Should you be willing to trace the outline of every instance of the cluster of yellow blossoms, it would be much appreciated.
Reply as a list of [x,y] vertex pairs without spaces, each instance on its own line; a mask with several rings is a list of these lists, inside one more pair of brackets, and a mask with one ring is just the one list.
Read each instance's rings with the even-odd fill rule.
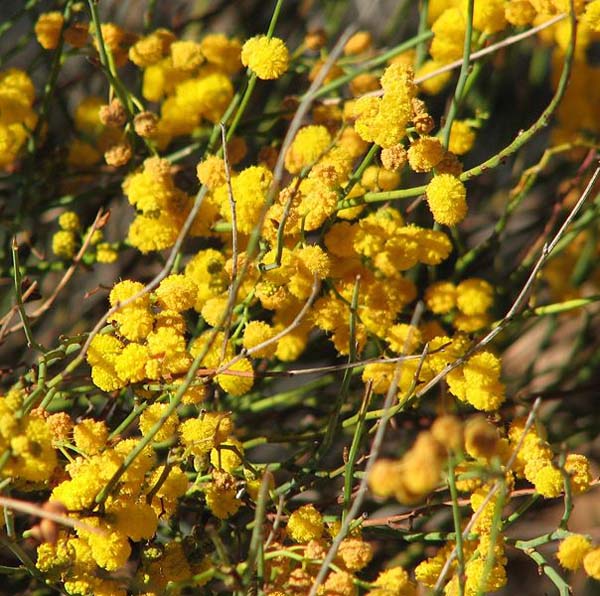
[[35,88],[29,76],[24,71],[14,68],[0,72],[0,169],[10,168],[19,155],[30,135],[36,128],[38,117],[33,108],[35,97]]
[[[73,196],[73,210],[52,212],[58,223],[50,245],[58,267],[115,262],[128,249],[148,266],[139,278],[149,279],[163,251],[178,247],[151,286],[123,277],[109,287],[107,325],[86,342],[84,382],[72,369],[46,383],[46,367],[55,366],[66,350],[51,351],[0,398],[0,484],[60,512],[54,533],[31,530],[25,536],[39,539],[35,566],[51,586],[73,596],[113,596],[200,593],[214,579],[218,591],[257,588],[268,596],[308,595],[341,528],[338,506],[296,505],[298,494],[338,475],[319,470],[330,431],[345,442],[338,415],[352,413],[360,393],[366,395],[352,446],[359,453],[364,425],[385,395],[395,413],[422,405],[427,412],[431,386],[443,377],[437,411],[447,412],[415,434],[412,446],[376,460],[365,479],[374,502],[390,499],[407,508],[452,496],[455,530],[431,558],[425,546],[385,569],[368,528],[354,522],[338,547],[317,596],[412,596],[441,584],[447,596],[497,591],[507,584],[505,508],[516,485],[537,498],[570,500],[593,486],[590,462],[582,453],[555,454],[541,424],[509,410],[499,348],[472,349],[499,314],[499,289],[483,278],[453,268],[463,247],[457,228],[469,213],[462,158],[475,148],[487,115],[458,97],[446,123],[436,99],[453,77],[439,68],[464,57],[468,0],[429,0],[430,44],[363,68],[375,54],[371,35],[363,30],[350,37],[340,58],[326,72],[325,33],[311,31],[295,51],[274,35],[257,35],[245,41],[218,33],[203,33],[199,40],[181,39],[164,27],[137,36],[115,24],[79,21],[81,7],[41,14],[33,29],[40,46],[61,58],[79,53],[104,69],[111,85],[108,97],[88,96],[69,106],[73,128],[64,159],[70,177],[59,189]],[[304,445],[296,454],[248,460],[248,447],[286,437],[255,437],[248,411],[280,386],[271,377],[301,375],[289,365],[318,345],[318,361],[349,367],[341,388],[334,388],[340,410],[331,413],[326,390],[318,396],[320,413],[292,421],[312,431],[289,439]],[[582,142],[600,131],[598,67],[590,62],[590,50],[600,38],[600,0],[574,0],[578,29],[571,84],[557,113],[554,142]],[[28,149],[33,156],[48,134],[47,105],[35,112],[36,91],[27,72],[14,68],[0,72],[0,168],[11,175]],[[570,8],[566,0],[478,0],[474,3],[472,50],[512,27],[538,26]],[[254,120],[244,113],[256,85],[274,88],[305,73],[312,82],[321,74],[335,88],[331,98],[314,100],[286,143],[277,127],[290,123],[301,99],[277,95],[281,110]],[[110,207],[130,218],[125,240],[108,243],[101,228],[84,230],[87,205],[78,202],[78,183],[96,189],[107,182],[127,199]],[[569,533],[564,526],[559,534],[558,561],[562,567],[600,580],[600,551],[587,536]],[[541,43],[552,44],[552,82],[556,87],[569,43],[570,24],[566,18],[538,33]],[[571,296],[561,273],[588,237],[583,233],[547,277],[551,290]],[[344,452],[346,508],[359,462]],[[461,542],[458,494],[473,517]],[[126,67],[139,78],[139,93],[130,92],[120,75]],[[31,343],[24,305],[16,304]],[[407,208],[392,200],[421,196]],[[403,193],[407,180],[422,185]],[[245,69],[247,87],[237,93]]]
[[[449,456],[461,458],[455,468],[457,491],[469,494],[475,522],[471,530],[477,537],[461,543],[465,565],[464,594],[475,595],[485,580],[484,591],[493,592],[503,587],[507,580],[505,568],[507,561],[504,551],[505,537],[500,533],[493,533],[496,514],[502,520],[502,508],[508,504],[515,481],[524,479],[533,484],[536,492],[546,498],[555,498],[567,490],[574,496],[590,490],[592,479],[589,462],[585,456],[573,453],[567,455],[562,467],[557,466],[550,446],[540,435],[536,427],[528,428],[523,418],[512,422],[506,433],[482,416],[474,416],[464,423],[452,414],[436,418],[429,431],[421,431],[412,447],[400,460],[380,459],[374,466],[369,477],[369,484],[373,493],[382,498],[393,497],[406,504],[419,502],[441,485],[446,461]],[[457,544],[453,541],[448,543],[433,556],[421,562],[415,569],[415,577],[419,583],[432,588],[438,584],[440,573]],[[587,552],[593,552],[590,542],[586,542],[587,550],[581,548],[578,541],[575,546],[572,535],[560,547],[558,555],[561,564],[568,569],[577,569]],[[444,593],[450,595],[459,594],[458,562],[454,561],[447,576]],[[507,492],[500,504],[498,493],[493,494],[494,479],[485,480],[484,468],[497,471],[497,477],[503,478]],[[494,551],[492,567],[484,574],[490,549]],[[586,568],[595,569],[598,554],[591,555]]]

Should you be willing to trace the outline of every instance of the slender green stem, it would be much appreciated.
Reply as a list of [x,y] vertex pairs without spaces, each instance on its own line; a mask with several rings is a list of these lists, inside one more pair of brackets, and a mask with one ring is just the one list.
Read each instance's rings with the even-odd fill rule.
[[[367,61],[360,66],[352,69],[352,71],[337,78],[322,87],[314,93],[313,98],[317,99],[326,95],[344,85],[352,80],[358,75],[362,73],[371,71],[375,68],[387,63],[390,59],[430,39],[433,35],[429,30],[423,33],[414,37],[391,49],[377,57]],[[306,96],[301,96],[301,100]]]
[[266,36],[270,39],[273,35],[280,15],[284,0],[277,0],[276,4],[273,11],[272,15],[267,32]]
[[502,529],[502,514],[507,492],[506,481],[504,481],[502,487],[498,492],[494,506],[494,512],[490,534],[489,543],[489,549],[485,559],[485,564],[479,582],[477,596],[483,596],[487,590],[487,581],[494,567],[496,560],[495,548]]
[[248,585],[253,578],[255,573],[255,567],[257,563],[257,558],[261,558],[260,566],[264,568],[264,552],[262,548],[263,542],[263,525],[266,512],[266,508],[269,497],[269,487],[272,476],[270,472],[266,470],[262,479],[257,500],[253,526],[247,560],[247,566],[244,575],[244,584]]
[[458,492],[456,484],[456,477],[455,472],[456,458],[455,454],[451,454],[448,460],[448,483],[450,490],[452,505],[452,512],[455,535],[457,556],[457,571],[459,595],[463,596],[465,589],[465,562],[462,531],[462,522],[459,504],[458,503]]
[[257,76],[253,72],[249,77],[247,86],[241,99],[239,106],[227,131],[226,137],[227,141],[231,140],[248,105],[257,81]]
[[[428,31],[429,4],[429,0],[420,0],[418,34],[422,35]],[[424,40],[418,44],[416,49],[415,64],[416,69],[420,68],[426,59],[427,51],[427,45]]]
[[344,188],[341,200],[344,200],[350,193],[354,187],[360,180],[364,172],[372,162],[379,149],[379,145],[372,144],[367,153],[359,165],[350,177],[347,184]]
[[[333,440],[338,424],[341,410],[347,398],[352,377],[352,370],[348,367],[344,372],[342,383],[333,410],[329,415],[329,422],[322,442],[314,456],[317,462],[328,452]],[[360,278],[358,275],[354,285],[349,317],[349,326],[350,330],[349,345],[349,358],[348,362],[351,363],[356,359],[356,350],[354,345],[356,338],[356,326],[358,306],[358,300],[360,284]]]
[[538,569],[544,573],[553,583],[558,589],[560,596],[570,596],[571,592],[571,589],[569,585],[562,577],[548,562],[544,556],[532,548],[521,548],[520,546],[514,545],[518,547],[538,565]]
[[18,246],[15,239],[13,237],[12,245],[13,279],[18,311],[22,322],[23,328],[27,343],[27,346],[43,354],[45,352],[45,348],[35,341],[24,306],[21,289],[22,279],[18,253]]
[[443,146],[448,147],[452,124],[455,118],[462,100],[465,87],[469,71],[472,38],[473,34],[473,22],[474,0],[468,0],[467,6],[466,27],[463,51],[463,59],[454,95],[447,114],[443,128],[440,134]]
[[365,416],[370,401],[371,393],[370,389],[367,387],[359,412],[359,419],[353,436],[352,441],[348,455],[348,459],[344,467],[344,497],[342,515],[342,520],[346,516],[351,504],[354,475],[354,468],[358,456],[358,452],[364,432],[365,426]]

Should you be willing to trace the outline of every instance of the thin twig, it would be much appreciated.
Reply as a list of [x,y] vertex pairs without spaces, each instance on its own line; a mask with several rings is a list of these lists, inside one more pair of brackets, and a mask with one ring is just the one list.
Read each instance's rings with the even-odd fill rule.
[[82,530],[103,536],[104,532],[99,528],[90,526],[78,520],[46,510],[41,507],[30,502],[7,497],[0,495],[0,506],[44,519],[48,519],[66,527]]
[[[66,270],[61,279],[54,289],[52,293],[40,306],[32,312],[28,314],[28,319],[33,320],[38,318],[50,309],[60,293],[65,287],[73,276],[90,244],[95,231],[102,228],[108,219],[109,213],[103,213],[101,208],[97,214],[85,237],[81,247],[67,270]],[[12,333],[22,328],[24,323],[20,322],[9,329],[7,334]],[[0,334],[0,341],[2,337]]]
[[232,261],[231,282],[229,286],[228,302],[226,309],[226,319],[223,334],[224,334],[221,353],[221,361],[225,356],[236,297],[236,285],[238,266],[238,239],[236,203],[231,182],[231,171],[227,147],[226,130],[224,124],[220,123],[221,132],[223,156],[228,195],[230,205],[232,229]]
[[229,368],[242,359],[268,347],[277,342],[299,326],[309,310],[317,296],[321,286],[320,281],[315,273],[311,294],[301,309],[291,323],[285,328],[272,337],[249,349],[244,349],[236,356],[227,362],[221,365],[215,372],[215,374],[227,374],[235,371],[228,371]]
[[[369,473],[377,458],[382,444],[389,416],[389,411],[395,398],[402,368],[402,361],[396,364],[393,377],[386,395],[382,416],[373,440],[363,475],[353,503],[346,516],[343,520],[341,526],[330,547],[309,592],[309,596],[316,596],[318,589],[322,583],[337,553],[341,543],[348,533],[351,523],[356,519],[367,493],[367,485]],[[424,307],[420,301],[415,308],[410,322],[411,328],[416,328],[420,320]],[[405,342],[403,352],[406,352],[413,333],[409,333]]]
[[[535,421],[536,415],[542,400],[538,397],[533,405],[520,438],[506,465],[505,474],[510,471],[523,444],[526,436]],[[467,539],[473,527],[485,508],[505,482],[504,478],[495,483],[469,521],[462,533],[463,539]],[[441,571],[433,591],[439,591],[443,584],[453,562],[457,555],[457,548],[455,546],[448,557]]]

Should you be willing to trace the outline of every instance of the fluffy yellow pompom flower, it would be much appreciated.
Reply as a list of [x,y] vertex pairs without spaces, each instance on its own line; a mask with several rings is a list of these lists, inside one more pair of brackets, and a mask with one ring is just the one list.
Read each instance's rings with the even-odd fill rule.
[[116,362],[124,347],[122,343],[115,337],[108,335],[96,335],[93,339],[88,350],[86,357],[88,362],[92,368],[91,374],[92,380],[96,386],[105,391],[113,391],[124,386],[127,382],[120,377],[116,369]]
[[449,7],[442,13],[432,26],[432,31],[434,35],[430,48],[430,54],[435,61],[441,64],[445,64],[461,57],[463,50],[464,40],[466,28],[466,20],[462,11],[456,7]]
[[571,490],[573,494],[580,494],[589,490],[593,479],[590,468],[590,462],[586,456],[579,454],[568,454],[564,466],[565,471],[569,474],[570,480]]
[[[154,318],[150,309],[150,296],[146,293],[125,306],[121,307],[118,311],[113,314],[109,320],[114,321],[119,324],[119,333],[131,341],[135,341],[146,338],[152,329]],[[144,289],[143,284],[129,280],[125,280],[116,284],[111,291],[109,296],[109,300],[112,307],[131,298]]]
[[509,0],[505,7],[505,19],[511,24],[515,26],[526,26],[532,23],[536,16],[536,10],[528,0]]
[[220,387],[229,394],[235,396],[240,396],[245,394],[252,388],[254,381],[253,369],[250,360],[246,358],[242,358],[227,368],[227,371],[230,371],[234,374],[227,374],[223,373],[216,376],[215,378]]
[[467,213],[466,192],[464,184],[457,178],[449,174],[441,174],[433,178],[426,188],[426,196],[429,207],[436,222],[443,225],[454,226],[461,222],[465,217]]
[[293,174],[299,173],[303,167],[310,165],[314,162],[328,149],[331,144],[331,136],[325,126],[319,125],[309,125],[300,129],[296,135],[285,156],[285,166],[288,171]]
[[366,31],[359,31],[351,36],[346,43],[343,50],[344,55],[350,56],[362,53],[368,50],[372,45],[372,36],[370,32]]
[[77,242],[76,238],[73,232],[69,230],[59,230],[52,236],[52,252],[58,257],[66,259],[71,259],[75,253]]
[[456,155],[463,155],[472,149],[476,136],[472,129],[466,121],[456,120],[452,123],[448,149]]
[[158,299],[158,303],[162,308],[180,312],[193,308],[197,298],[198,288],[193,280],[181,274],[173,274],[165,278],[160,284],[155,293]]
[[363,569],[371,561],[373,554],[373,548],[369,543],[359,538],[345,538],[340,544],[338,551],[337,557],[346,569],[353,572]]
[[221,70],[229,74],[235,74],[241,67],[240,52],[241,54],[241,42],[237,39],[228,39],[225,35],[218,33],[206,35],[200,42],[201,50],[208,63],[216,66]]
[[586,555],[592,550],[592,545],[589,539],[583,535],[579,534],[575,534],[568,537],[560,542],[557,557],[561,566],[566,569],[574,571],[580,568]]
[[204,60],[204,58],[199,44],[190,40],[183,40],[173,42],[170,47],[170,52],[173,66],[178,69],[183,71],[190,72],[198,68]]
[[207,454],[210,450],[219,445],[228,438],[233,428],[231,418],[228,414],[214,413],[205,413],[201,419],[191,419],[182,423],[179,428],[182,443],[189,449],[192,454],[200,456]]
[[112,263],[116,261],[118,257],[118,252],[112,247],[110,243],[103,242],[96,245],[96,261],[99,263]]
[[[275,330],[266,322],[256,320],[249,322],[244,331],[243,338],[243,346],[247,349],[251,349],[260,344],[272,338],[275,334]],[[271,358],[275,353],[277,346],[276,342],[273,342],[272,344],[264,348],[253,353],[252,356],[258,358]]]
[[288,533],[293,540],[299,543],[306,543],[320,538],[324,529],[324,524],[322,515],[318,512],[314,506],[309,504],[301,507],[292,513],[288,521],[287,528]]
[[378,576],[374,583],[377,589],[368,593],[374,596],[385,596],[388,594],[393,594],[401,596],[414,596],[416,593],[416,586],[410,581],[408,573],[401,567],[397,566],[381,572]]
[[418,84],[420,88],[426,95],[438,95],[446,86],[451,78],[451,72],[443,72],[434,76],[429,76],[430,74],[438,71],[442,67],[442,63],[432,60],[428,60],[417,70],[416,75],[417,80],[424,78],[426,78]]
[[540,468],[534,476],[534,486],[537,492],[546,498],[554,498],[560,495],[564,487],[564,479],[560,470],[551,463]]
[[213,481],[202,488],[205,494],[206,504],[213,514],[220,519],[225,519],[236,513],[242,503],[236,496],[237,491],[235,478],[228,473],[214,470],[213,475]]
[[64,24],[64,18],[62,14],[57,11],[50,12],[41,14],[36,23],[34,29],[37,40],[42,47],[47,50],[55,49],[58,45],[62,28]]
[[64,230],[75,232],[80,229],[80,221],[78,216],[75,212],[71,211],[66,211],[59,216],[58,221],[59,226]]
[[[157,423],[168,407],[168,404],[155,403],[150,406],[140,414],[139,425],[142,436],[147,435],[155,423]],[[178,422],[178,417],[176,413],[172,413],[166,420],[158,432],[154,437],[153,441],[160,442],[165,441],[175,434]]]
[[[272,173],[265,166],[250,166],[231,179],[231,185],[236,202],[238,231],[249,235],[259,220],[266,196],[272,180]],[[228,185],[223,184],[214,191],[213,198],[219,207],[221,214],[227,221],[231,221],[231,209],[229,201],[229,192]]]
[[354,106],[353,114],[356,119],[354,129],[364,141],[374,142],[384,148],[389,148],[398,144],[406,134],[406,127],[412,117],[412,107],[411,102],[416,93],[416,88],[413,81],[413,71],[401,64],[393,64],[385,70],[381,79],[381,85],[384,91],[383,98],[366,96],[357,100]]
[[210,453],[210,462],[214,467],[232,474],[235,469],[241,465],[242,461],[241,456],[245,453],[241,442],[234,438],[230,438],[219,445],[220,448],[212,449]]
[[271,38],[262,35],[253,37],[246,41],[242,47],[241,56],[242,65],[249,67],[256,74],[259,79],[266,80],[270,80],[279,78],[287,71],[289,64],[289,52],[284,42],[280,39],[275,37]]
[[479,278],[472,278],[463,281],[456,287],[456,295],[457,305],[460,311],[467,315],[480,315],[485,313],[491,306],[493,302],[493,287],[486,281]]
[[595,32],[600,32],[600,0],[594,0],[586,6],[585,12],[581,20]]
[[584,569],[587,575],[592,578],[600,581],[600,546],[590,551],[584,558],[583,563]]
[[210,190],[214,190],[226,182],[225,164],[223,159],[213,155],[210,155],[204,160],[198,163],[196,172],[197,174],[198,180]]
[[73,430],[73,437],[76,447],[88,456],[97,454],[106,446],[108,438],[108,429],[104,421],[95,421],[91,419],[84,419],[75,426]]
[[435,137],[426,136],[418,139],[413,142],[408,150],[408,161],[411,168],[416,172],[422,173],[431,171],[442,159],[445,152],[440,140]]
[[428,287],[425,292],[425,303],[428,309],[437,314],[448,314],[456,305],[456,286],[451,282],[440,281],[433,284]]

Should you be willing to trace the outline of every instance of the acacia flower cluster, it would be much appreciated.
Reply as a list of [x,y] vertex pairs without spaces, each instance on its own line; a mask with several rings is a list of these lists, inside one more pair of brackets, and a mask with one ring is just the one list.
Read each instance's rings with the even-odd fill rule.
[[[0,344],[12,357],[2,372],[0,403],[0,505],[4,512],[2,569],[14,594],[59,592],[74,596],[145,596],[228,593],[273,596],[415,596],[422,593],[468,596],[496,592],[507,585],[518,550],[565,595],[569,589],[568,573],[583,569],[589,580],[600,580],[600,547],[570,514],[595,484],[593,417],[580,397],[597,376],[598,252],[596,181],[600,126],[600,69],[592,56],[600,37],[600,0],[438,0],[404,5],[415,35],[399,43],[393,34],[345,30],[336,44],[336,23],[286,36],[285,18],[330,14],[318,4],[274,1],[270,22],[237,23],[231,2],[214,10],[233,21],[172,14],[149,1],[142,26],[109,22],[106,3],[55,0],[44,13],[34,0],[13,18],[34,17],[22,44],[38,55],[29,65],[18,61],[21,41],[4,55],[0,31],[0,193],[7,189],[6,211],[0,212],[2,251],[11,258],[1,277],[14,292],[0,321]],[[539,506],[564,510],[556,529],[521,539],[521,521],[534,519]],[[546,107],[524,118],[502,102],[535,107],[548,96]],[[567,335],[570,349],[552,355]],[[555,542],[554,555],[539,547]]]

